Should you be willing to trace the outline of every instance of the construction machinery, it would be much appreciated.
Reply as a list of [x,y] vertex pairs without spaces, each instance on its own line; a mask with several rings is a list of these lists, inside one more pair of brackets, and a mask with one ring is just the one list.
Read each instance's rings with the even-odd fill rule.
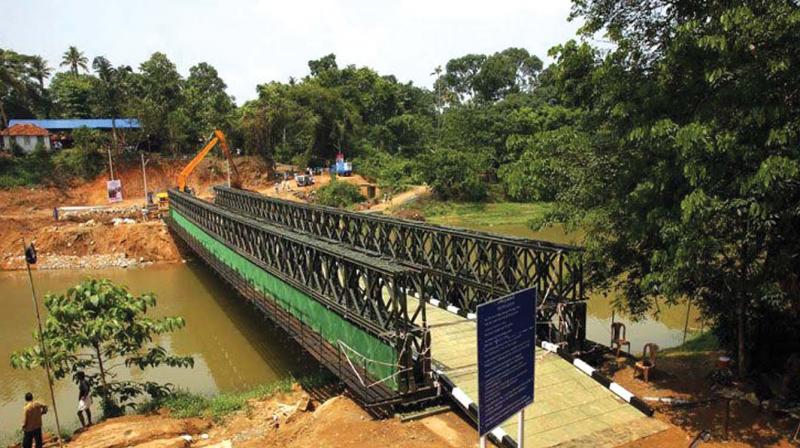
[[215,130],[211,138],[208,142],[186,166],[179,174],[177,180],[177,186],[179,191],[183,192],[187,191],[186,182],[189,176],[210,151],[218,144],[219,144],[229,164],[230,186],[241,190],[242,186],[238,170],[232,159],[231,153],[226,141],[225,135],[219,130]]
[[336,174],[340,176],[347,177],[352,175],[352,163],[345,161],[344,155],[340,150],[336,157],[336,163],[331,166],[331,172]]

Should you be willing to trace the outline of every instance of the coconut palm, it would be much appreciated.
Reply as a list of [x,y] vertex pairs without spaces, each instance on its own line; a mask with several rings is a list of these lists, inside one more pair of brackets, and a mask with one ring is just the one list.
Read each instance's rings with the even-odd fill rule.
[[76,46],[70,46],[67,51],[63,54],[60,66],[66,66],[70,67],[70,71],[75,75],[77,75],[80,68],[88,72],[88,59],[84,56],[83,52],[79,51]]
[[44,80],[48,78],[52,72],[52,68],[48,67],[48,62],[39,55],[29,57],[28,68],[29,76],[34,79],[37,80],[40,88],[44,90]]

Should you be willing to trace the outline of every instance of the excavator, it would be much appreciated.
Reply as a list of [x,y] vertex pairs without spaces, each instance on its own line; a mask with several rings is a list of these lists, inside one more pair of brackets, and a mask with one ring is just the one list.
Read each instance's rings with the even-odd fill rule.
[[232,159],[231,153],[227,144],[225,136],[221,130],[215,130],[212,137],[202,150],[189,162],[179,174],[177,180],[178,191],[186,192],[186,182],[188,177],[212,149],[219,144],[230,165],[231,177],[231,185],[232,187],[241,189],[242,186],[238,170]]
[[[215,130],[208,142],[186,166],[182,170],[177,177],[177,187],[180,192],[191,192],[191,189],[187,187],[186,183],[189,176],[215,146],[219,144],[228,162],[230,171],[230,185],[235,188],[242,189],[242,184],[238,170],[233,160],[223,132],[219,130]],[[163,211],[168,208],[168,196],[166,192],[157,194],[159,206],[159,210]]]

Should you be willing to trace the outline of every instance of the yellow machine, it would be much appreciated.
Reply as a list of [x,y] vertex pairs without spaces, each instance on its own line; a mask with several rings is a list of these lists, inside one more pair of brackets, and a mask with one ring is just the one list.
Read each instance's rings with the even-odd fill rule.
[[[240,189],[242,188],[239,172],[234,163],[224,135],[220,130],[215,130],[210,140],[198,153],[183,169],[178,175],[177,180],[177,186],[179,191],[183,192],[187,191],[186,182],[189,176],[210,151],[218,144],[219,144],[223,152],[229,163],[231,175],[231,186]],[[167,192],[161,192],[156,194],[159,214],[163,217],[165,213],[169,210],[169,198]]]
[[232,159],[231,153],[227,144],[224,134],[219,130],[215,130],[212,137],[202,150],[189,162],[179,174],[177,180],[177,184],[178,190],[182,192],[186,191],[186,182],[188,177],[211,150],[219,143],[222,150],[230,165],[231,177],[231,186],[240,189],[242,186],[238,170]]

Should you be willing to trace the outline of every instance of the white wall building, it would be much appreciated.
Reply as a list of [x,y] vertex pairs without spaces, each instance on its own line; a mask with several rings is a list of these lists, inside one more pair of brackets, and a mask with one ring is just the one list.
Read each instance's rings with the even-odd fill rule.
[[10,151],[15,143],[20,147],[25,154],[31,153],[40,145],[46,150],[50,151],[51,147],[49,133],[46,129],[40,127],[32,124],[16,124],[6,129],[0,131],[3,141],[3,148]]

